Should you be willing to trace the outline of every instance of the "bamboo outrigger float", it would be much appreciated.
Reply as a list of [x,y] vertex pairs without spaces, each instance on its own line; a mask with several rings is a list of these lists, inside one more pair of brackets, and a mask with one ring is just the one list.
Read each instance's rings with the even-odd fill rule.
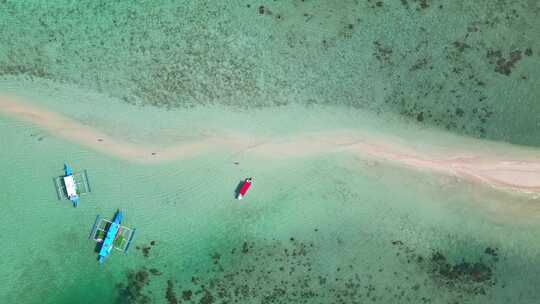
[[129,249],[135,235],[136,229],[129,228],[120,224],[123,218],[123,214],[119,209],[115,215],[113,221],[106,220],[97,215],[95,222],[89,237],[101,244],[98,260],[101,265],[111,253],[113,248],[126,254]]
[[85,169],[80,173],[75,173],[69,165],[66,162],[64,165],[64,175],[54,178],[54,182],[56,187],[58,199],[61,200],[70,200],[73,204],[74,208],[78,206],[80,199],[80,195],[82,195],[91,192],[90,185],[88,181],[87,171]]

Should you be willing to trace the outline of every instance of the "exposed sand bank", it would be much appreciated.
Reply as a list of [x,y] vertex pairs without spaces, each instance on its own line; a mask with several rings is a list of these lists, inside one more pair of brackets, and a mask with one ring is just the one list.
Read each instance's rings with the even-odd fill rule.
[[[531,193],[540,193],[540,156],[515,157],[511,150],[518,150],[520,147],[509,147],[508,154],[501,150],[491,154],[483,152],[453,150],[443,153],[421,149],[401,141],[393,141],[391,137],[363,133],[359,130],[347,130],[327,132],[319,132],[315,134],[302,134],[281,138],[252,138],[248,135],[238,136],[227,134],[208,136],[195,140],[183,142],[169,147],[161,147],[137,144],[110,136],[103,132],[64,116],[25,102],[14,97],[5,96],[0,98],[0,113],[38,125],[54,135],[64,138],[100,152],[131,161],[147,163],[168,161],[218,149],[222,151],[229,151],[233,154],[247,152],[264,157],[294,157],[320,153],[338,152],[343,153],[354,153],[417,169],[432,170],[444,174],[453,175],[472,181],[476,181],[496,187]],[[483,141],[477,141],[480,146]]]
[[233,146],[237,142],[235,138],[213,137],[202,138],[195,141],[189,141],[181,143],[173,147],[164,148],[162,147],[152,147],[148,145],[138,145],[122,139],[113,138],[104,132],[88,126],[70,118],[24,102],[22,100],[12,97],[0,97],[0,113],[37,125],[51,133],[52,135],[61,137],[98,151],[104,153],[132,161],[143,162],[152,162],[165,161],[173,159],[192,155],[214,147],[222,147]]

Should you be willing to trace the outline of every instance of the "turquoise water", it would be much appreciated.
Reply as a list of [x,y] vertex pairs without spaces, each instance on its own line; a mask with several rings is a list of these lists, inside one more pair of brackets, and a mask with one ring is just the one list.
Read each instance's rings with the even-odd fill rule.
[[[2,222],[4,226],[1,269],[11,277],[2,284],[0,295],[6,302],[35,303],[99,302],[142,303],[167,303],[166,294],[188,303],[221,303],[237,301],[243,303],[353,303],[357,301],[392,303],[453,303],[506,303],[520,298],[520,303],[533,303],[538,296],[535,284],[539,279],[538,259],[540,247],[535,240],[539,228],[534,215],[489,213],[483,204],[530,204],[527,199],[501,193],[426,173],[416,173],[356,157],[326,154],[298,159],[261,159],[245,156],[235,166],[229,155],[212,154],[161,165],[138,165],[107,158],[49,136],[39,140],[40,130],[2,117],[4,147],[2,154],[3,205]],[[125,210],[126,224],[139,229],[135,246],[126,257],[116,251],[105,266],[98,266],[93,244],[87,237],[96,214],[112,216],[117,207]],[[61,163],[66,160],[88,170],[93,192],[83,198],[80,207],[74,210],[67,201],[57,201],[51,177],[61,173]],[[247,199],[241,202],[234,200],[233,189],[239,177],[256,171],[257,182]],[[150,248],[145,258],[144,247]]]
[[[36,126],[0,114],[0,221],[2,228],[0,303],[536,303],[540,297],[540,250],[537,200],[426,172],[414,171],[355,155],[331,152],[288,157],[211,150],[196,156],[158,164],[138,164],[102,154],[53,136]],[[243,1],[146,1],[142,2],[0,1],[0,94],[13,94],[134,144],[169,145],[214,134],[235,133],[275,137],[345,128],[390,134],[424,145],[445,143],[468,145],[465,139],[427,132],[432,127],[461,134],[538,147],[538,69],[539,5],[534,1],[403,1],[340,1],[338,5],[320,1],[259,2]],[[125,212],[126,225],[138,228],[134,246],[125,257],[117,251],[101,268],[88,235],[97,213],[110,218],[119,207]],[[64,160],[77,169],[88,169],[92,190],[75,210],[68,202],[57,200],[52,178],[60,174]],[[234,189],[242,177],[254,175],[256,182],[245,201],[234,200]],[[477,141],[477,149],[489,149],[487,142]]]
[[540,34],[540,4],[536,1],[419,1],[341,1],[337,4],[321,1],[146,1],[134,3],[130,1],[2,1],[0,9],[0,74],[4,79],[15,77],[27,79],[45,78],[98,91],[130,103],[184,108],[212,104],[254,108],[290,104],[338,104],[371,110],[377,113],[392,112],[421,123],[464,134],[526,145],[540,145],[537,134],[540,129],[537,100],[540,95],[538,80],[540,45],[537,38]]
[[[423,300],[434,303],[457,301],[464,303],[505,303],[518,297],[521,303],[531,303],[538,295],[534,283],[539,280],[537,261],[540,248],[535,240],[538,224],[531,224],[531,218],[523,215],[506,219],[501,213],[489,214],[475,202],[482,191],[461,182],[449,183],[437,176],[410,172],[361,159],[336,155],[325,155],[297,160],[263,160],[243,157],[238,167],[232,163],[229,155],[202,155],[194,159],[162,165],[136,165],[104,157],[50,137],[39,140],[40,130],[3,117],[2,124],[4,146],[2,159],[3,205],[4,240],[2,270],[13,277],[3,283],[0,295],[6,302],[41,303],[93,302],[104,297],[106,302],[163,303],[170,284],[169,298],[191,298],[196,304],[206,297],[207,302],[278,303],[302,302],[311,303],[353,303],[357,301],[416,303]],[[117,253],[101,268],[97,265],[93,242],[86,239],[96,214],[112,215],[117,207],[125,210],[127,224],[139,229],[134,249],[125,257]],[[79,208],[73,209],[68,202],[57,201],[51,177],[61,173],[61,164],[66,159],[79,167],[88,169],[93,192],[83,198]],[[248,199],[240,203],[233,198],[233,187],[242,175],[257,172],[257,183]],[[464,273],[439,275],[441,267],[434,258],[438,252],[454,267],[462,267]],[[499,194],[484,197],[484,203],[511,202],[518,205],[521,198]],[[464,263],[479,263],[483,281],[475,282]],[[143,253],[143,247],[151,248],[146,258]],[[29,189],[23,196],[19,190]]]

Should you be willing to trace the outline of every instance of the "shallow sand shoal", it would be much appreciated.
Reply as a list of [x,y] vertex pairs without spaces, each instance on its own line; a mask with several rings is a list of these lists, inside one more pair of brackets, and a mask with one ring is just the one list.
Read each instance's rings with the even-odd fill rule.
[[[499,150],[493,153],[459,149],[452,147],[445,153],[419,148],[406,142],[395,140],[390,136],[369,134],[360,130],[345,129],[331,132],[321,132],[283,137],[252,137],[248,135],[238,136],[224,133],[187,141],[168,147],[162,147],[138,144],[109,136],[104,132],[83,124],[70,118],[23,101],[15,97],[0,97],[0,113],[37,125],[54,135],[67,139],[89,148],[130,161],[146,163],[162,162],[195,155],[217,149],[229,151],[234,154],[248,153],[263,157],[298,157],[318,153],[353,153],[374,158],[417,169],[429,170],[487,184],[496,187],[531,193],[540,193],[540,157],[534,155],[517,157],[515,152],[521,148],[508,145],[507,151]],[[478,140],[478,145],[482,145],[483,141]]]

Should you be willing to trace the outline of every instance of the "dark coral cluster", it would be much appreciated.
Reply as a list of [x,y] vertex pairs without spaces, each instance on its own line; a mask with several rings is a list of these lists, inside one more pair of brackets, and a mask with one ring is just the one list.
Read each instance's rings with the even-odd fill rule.
[[495,275],[495,270],[499,260],[497,248],[488,247],[483,251],[483,255],[472,261],[467,257],[456,258],[450,259],[445,253],[440,250],[433,250],[430,255],[426,257],[419,254],[414,250],[399,240],[391,242],[398,250],[398,256],[400,252],[409,263],[413,262],[430,276],[435,284],[452,292],[456,292],[461,297],[469,295],[477,296],[480,295],[486,295],[490,288],[494,287],[497,283]]
[[[257,243],[250,241],[243,241],[231,249],[209,254],[207,271],[186,270],[190,279],[181,280],[171,279],[179,274],[160,270],[165,278],[163,289],[163,298],[170,304],[187,303],[209,304],[216,303],[244,303],[252,301],[265,304],[276,303],[390,303],[437,303],[432,291],[443,292],[460,303],[467,303],[468,299],[488,296],[490,291],[497,283],[495,270],[499,257],[498,248],[487,247],[478,259],[465,256],[461,258],[451,257],[442,250],[433,250],[430,255],[424,256],[401,241],[394,241],[389,249],[393,248],[397,250],[395,259],[398,267],[391,267],[381,261],[379,265],[366,266],[361,259],[342,260],[329,268],[320,259],[321,249],[312,241],[302,241],[292,237],[287,240],[264,240]],[[128,286],[120,286],[120,298],[127,303],[149,303],[151,296],[144,289],[156,271],[143,269],[128,273]],[[164,280],[154,275],[159,286]],[[339,239],[336,246],[343,246],[345,241]],[[430,280],[422,279],[426,274]]]
[[514,50],[510,52],[507,59],[503,57],[501,50],[488,50],[486,56],[491,64],[495,65],[495,72],[508,76],[511,74],[512,70],[515,66],[516,63],[522,59],[522,52],[519,50]]
[[177,304],[178,302],[178,301],[174,288],[174,284],[172,280],[167,280],[167,287],[165,297],[167,300],[169,304]]
[[137,271],[132,271],[128,272],[127,277],[127,285],[122,284],[118,284],[117,287],[119,290],[119,303],[135,303],[146,304],[151,303],[151,298],[147,295],[144,292],[145,287],[149,284],[150,280],[150,273],[144,268]]
[[148,258],[150,254],[150,252],[152,248],[156,243],[154,240],[152,240],[149,245],[136,246],[136,250],[141,250],[142,253],[144,257]]

